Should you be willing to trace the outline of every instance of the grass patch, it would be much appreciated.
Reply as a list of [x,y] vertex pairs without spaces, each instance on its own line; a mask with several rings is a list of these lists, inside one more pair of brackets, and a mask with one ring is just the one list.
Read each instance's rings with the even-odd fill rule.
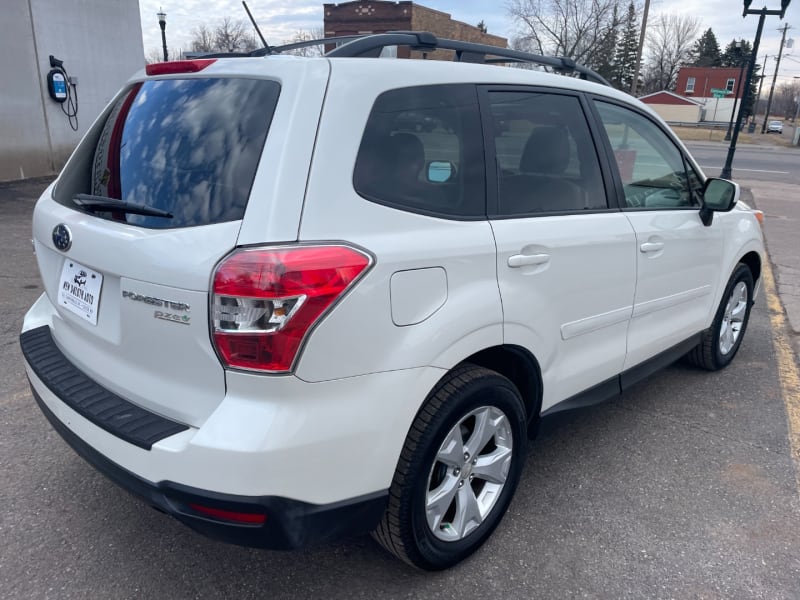
[[[714,129],[687,127],[672,127],[673,130],[682,141],[710,141],[723,142],[728,128]],[[751,134],[740,132],[738,140],[738,143],[743,143],[750,144],[755,143],[754,140],[759,134]]]
[[[706,141],[725,142],[724,138],[727,132],[727,127],[714,129],[687,127],[672,127],[672,129],[679,138],[683,141]],[[736,144],[769,144],[783,146],[791,146],[791,140],[784,137],[778,134],[761,134],[758,125],[753,135],[741,130]]]

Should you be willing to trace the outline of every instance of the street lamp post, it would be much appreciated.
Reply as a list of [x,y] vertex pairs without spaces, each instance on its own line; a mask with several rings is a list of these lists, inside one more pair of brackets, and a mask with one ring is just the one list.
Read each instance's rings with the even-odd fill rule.
[[[769,10],[765,7],[757,10],[751,10],[750,7],[752,0],[744,0],[743,18],[750,14],[759,14],[759,21],[757,31],[748,67],[747,75],[745,83],[745,90],[748,90],[751,85],[754,68],[766,15],[778,15],[782,20],[791,0],[781,0],[781,9]],[[732,173],[732,164],[741,127],[741,121],[744,111],[745,103],[741,102],[739,106],[739,113],[737,117],[725,164],[721,173],[721,178],[730,178]]]
[[[740,64],[739,75],[737,81],[736,93],[728,129],[724,141],[730,141],[734,117],[736,110],[738,101],[744,102],[743,94],[740,101],[741,84],[745,62],[744,45],[743,39],[742,41],[735,42],[736,53],[738,54]],[[744,93],[747,93],[746,88]]]
[[166,15],[163,11],[162,9],[157,13],[158,21],[160,26],[162,39],[163,59],[165,62],[168,61],[168,53],[165,34],[166,22]]

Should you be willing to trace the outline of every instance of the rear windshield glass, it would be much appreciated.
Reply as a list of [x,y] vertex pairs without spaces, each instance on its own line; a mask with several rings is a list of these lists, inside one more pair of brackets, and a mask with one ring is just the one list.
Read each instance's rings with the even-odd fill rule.
[[118,100],[109,114],[98,141],[91,170],[91,194],[166,211],[171,217],[135,214],[130,212],[93,210],[95,214],[150,228],[169,228],[195,226],[238,220],[243,216],[257,166],[278,98],[280,85],[272,81],[237,78],[215,78],[211,79],[193,79],[151,80],[135,86]]

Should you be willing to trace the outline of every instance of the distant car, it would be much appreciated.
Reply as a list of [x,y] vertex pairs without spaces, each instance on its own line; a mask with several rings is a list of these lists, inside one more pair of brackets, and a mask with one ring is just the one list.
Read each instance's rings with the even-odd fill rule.
[[782,121],[770,121],[767,129],[767,133],[776,132],[782,134],[783,125]]

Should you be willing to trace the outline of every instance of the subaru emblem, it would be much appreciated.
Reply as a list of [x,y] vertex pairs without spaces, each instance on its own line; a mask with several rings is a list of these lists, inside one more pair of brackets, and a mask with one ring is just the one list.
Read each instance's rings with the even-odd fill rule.
[[65,252],[69,250],[72,243],[72,238],[71,233],[67,226],[63,224],[58,224],[54,229],[52,233],[52,239],[55,246],[58,250]]

